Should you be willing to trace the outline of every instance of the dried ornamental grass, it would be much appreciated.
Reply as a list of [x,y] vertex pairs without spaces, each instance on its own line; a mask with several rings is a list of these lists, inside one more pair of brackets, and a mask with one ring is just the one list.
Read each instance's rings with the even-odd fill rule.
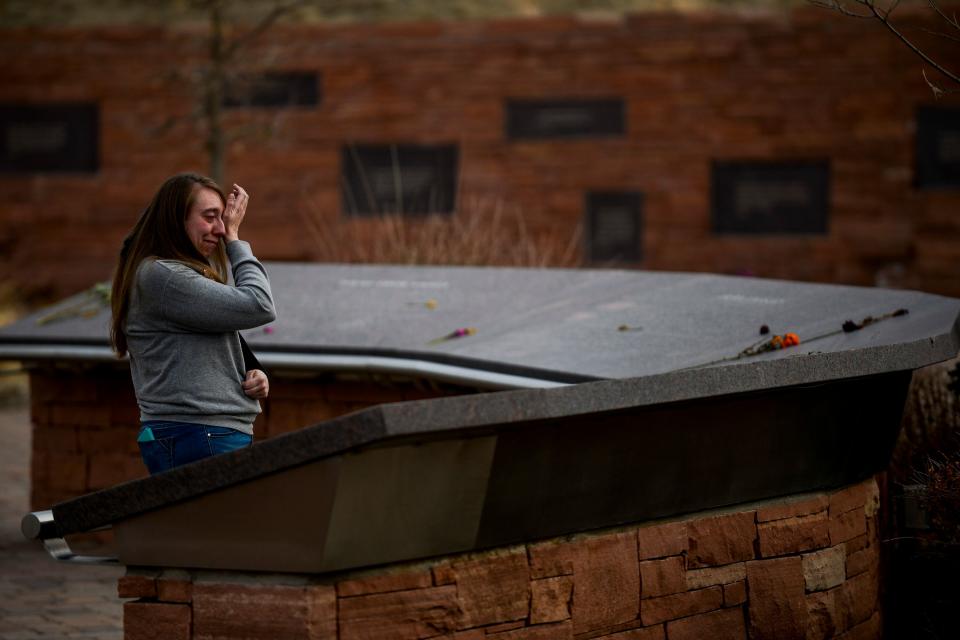
[[552,230],[533,232],[527,226],[521,213],[494,198],[464,199],[457,212],[449,215],[438,214],[410,217],[394,214],[366,217],[343,217],[327,214],[314,202],[301,210],[305,229],[311,241],[313,259],[326,262],[355,263],[544,267],[578,267],[581,232],[578,228],[572,235]]
[[960,357],[949,361],[922,368],[914,372],[906,402],[897,444],[893,455],[892,470],[899,479],[907,481],[914,470],[924,468],[928,457],[944,453],[952,448],[960,448],[960,399],[955,391],[950,388],[951,379],[950,372],[960,366]]
[[938,535],[941,542],[954,545],[960,545],[960,450],[929,458],[925,472],[916,475],[923,487],[920,500],[923,507],[927,513],[931,527]]
[[891,467],[894,481],[913,487],[930,527],[929,533],[937,544],[960,545],[960,390],[954,376],[960,376],[960,358],[914,371]]

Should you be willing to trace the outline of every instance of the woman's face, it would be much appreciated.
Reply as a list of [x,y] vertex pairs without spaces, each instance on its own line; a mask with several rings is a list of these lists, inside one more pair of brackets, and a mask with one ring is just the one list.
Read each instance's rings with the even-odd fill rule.
[[213,254],[225,232],[222,217],[224,206],[219,194],[212,189],[205,187],[199,187],[192,200],[185,222],[185,230],[192,243],[205,258]]

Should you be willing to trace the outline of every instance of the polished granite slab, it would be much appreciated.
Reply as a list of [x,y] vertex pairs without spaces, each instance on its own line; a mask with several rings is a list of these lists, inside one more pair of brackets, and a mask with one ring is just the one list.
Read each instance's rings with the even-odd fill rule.
[[[959,300],[912,291],[789,282],[729,276],[634,271],[342,265],[267,263],[279,318],[271,326],[244,333],[265,366],[297,356],[330,354],[450,364],[473,370],[508,373],[559,383],[643,377],[726,360],[758,341],[762,324],[775,333],[795,332],[802,342],[798,346],[751,357],[752,364],[816,354],[816,368],[847,375],[862,366],[869,369],[911,367],[956,353]],[[0,329],[0,357],[28,358],[42,348],[84,345],[101,348],[103,358],[109,358],[107,338],[108,311],[41,324],[36,319],[85,300],[82,294]],[[900,309],[910,312],[851,333],[840,332],[843,322],[880,317]],[[476,331],[460,339],[440,339],[466,327]]]

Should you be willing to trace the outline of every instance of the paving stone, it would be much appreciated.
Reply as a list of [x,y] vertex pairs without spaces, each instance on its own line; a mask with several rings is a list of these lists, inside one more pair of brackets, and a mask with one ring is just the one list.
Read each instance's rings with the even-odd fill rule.
[[29,511],[28,468],[30,457],[30,420],[26,407],[0,410],[0,467],[4,480],[0,485],[0,636],[3,640],[38,639],[53,640],[88,638],[92,640],[119,640],[123,639],[122,620],[122,602],[116,597],[117,582],[123,573],[123,567],[68,564],[53,561],[38,543],[24,540],[19,530],[20,518]]

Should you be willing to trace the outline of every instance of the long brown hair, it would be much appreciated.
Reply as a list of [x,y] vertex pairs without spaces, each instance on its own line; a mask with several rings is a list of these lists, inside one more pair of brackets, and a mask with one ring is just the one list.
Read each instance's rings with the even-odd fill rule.
[[212,179],[195,173],[181,173],[168,178],[159,189],[123,243],[113,280],[111,299],[112,314],[111,341],[115,351],[121,357],[127,353],[127,342],[124,327],[129,307],[131,289],[139,266],[146,259],[169,259],[181,262],[207,277],[223,283],[227,281],[227,259],[222,241],[213,255],[208,259],[203,256],[188,237],[185,228],[186,217],[200,188],[208,188],[217,192],[225,205],[226,199],[222,190]]

